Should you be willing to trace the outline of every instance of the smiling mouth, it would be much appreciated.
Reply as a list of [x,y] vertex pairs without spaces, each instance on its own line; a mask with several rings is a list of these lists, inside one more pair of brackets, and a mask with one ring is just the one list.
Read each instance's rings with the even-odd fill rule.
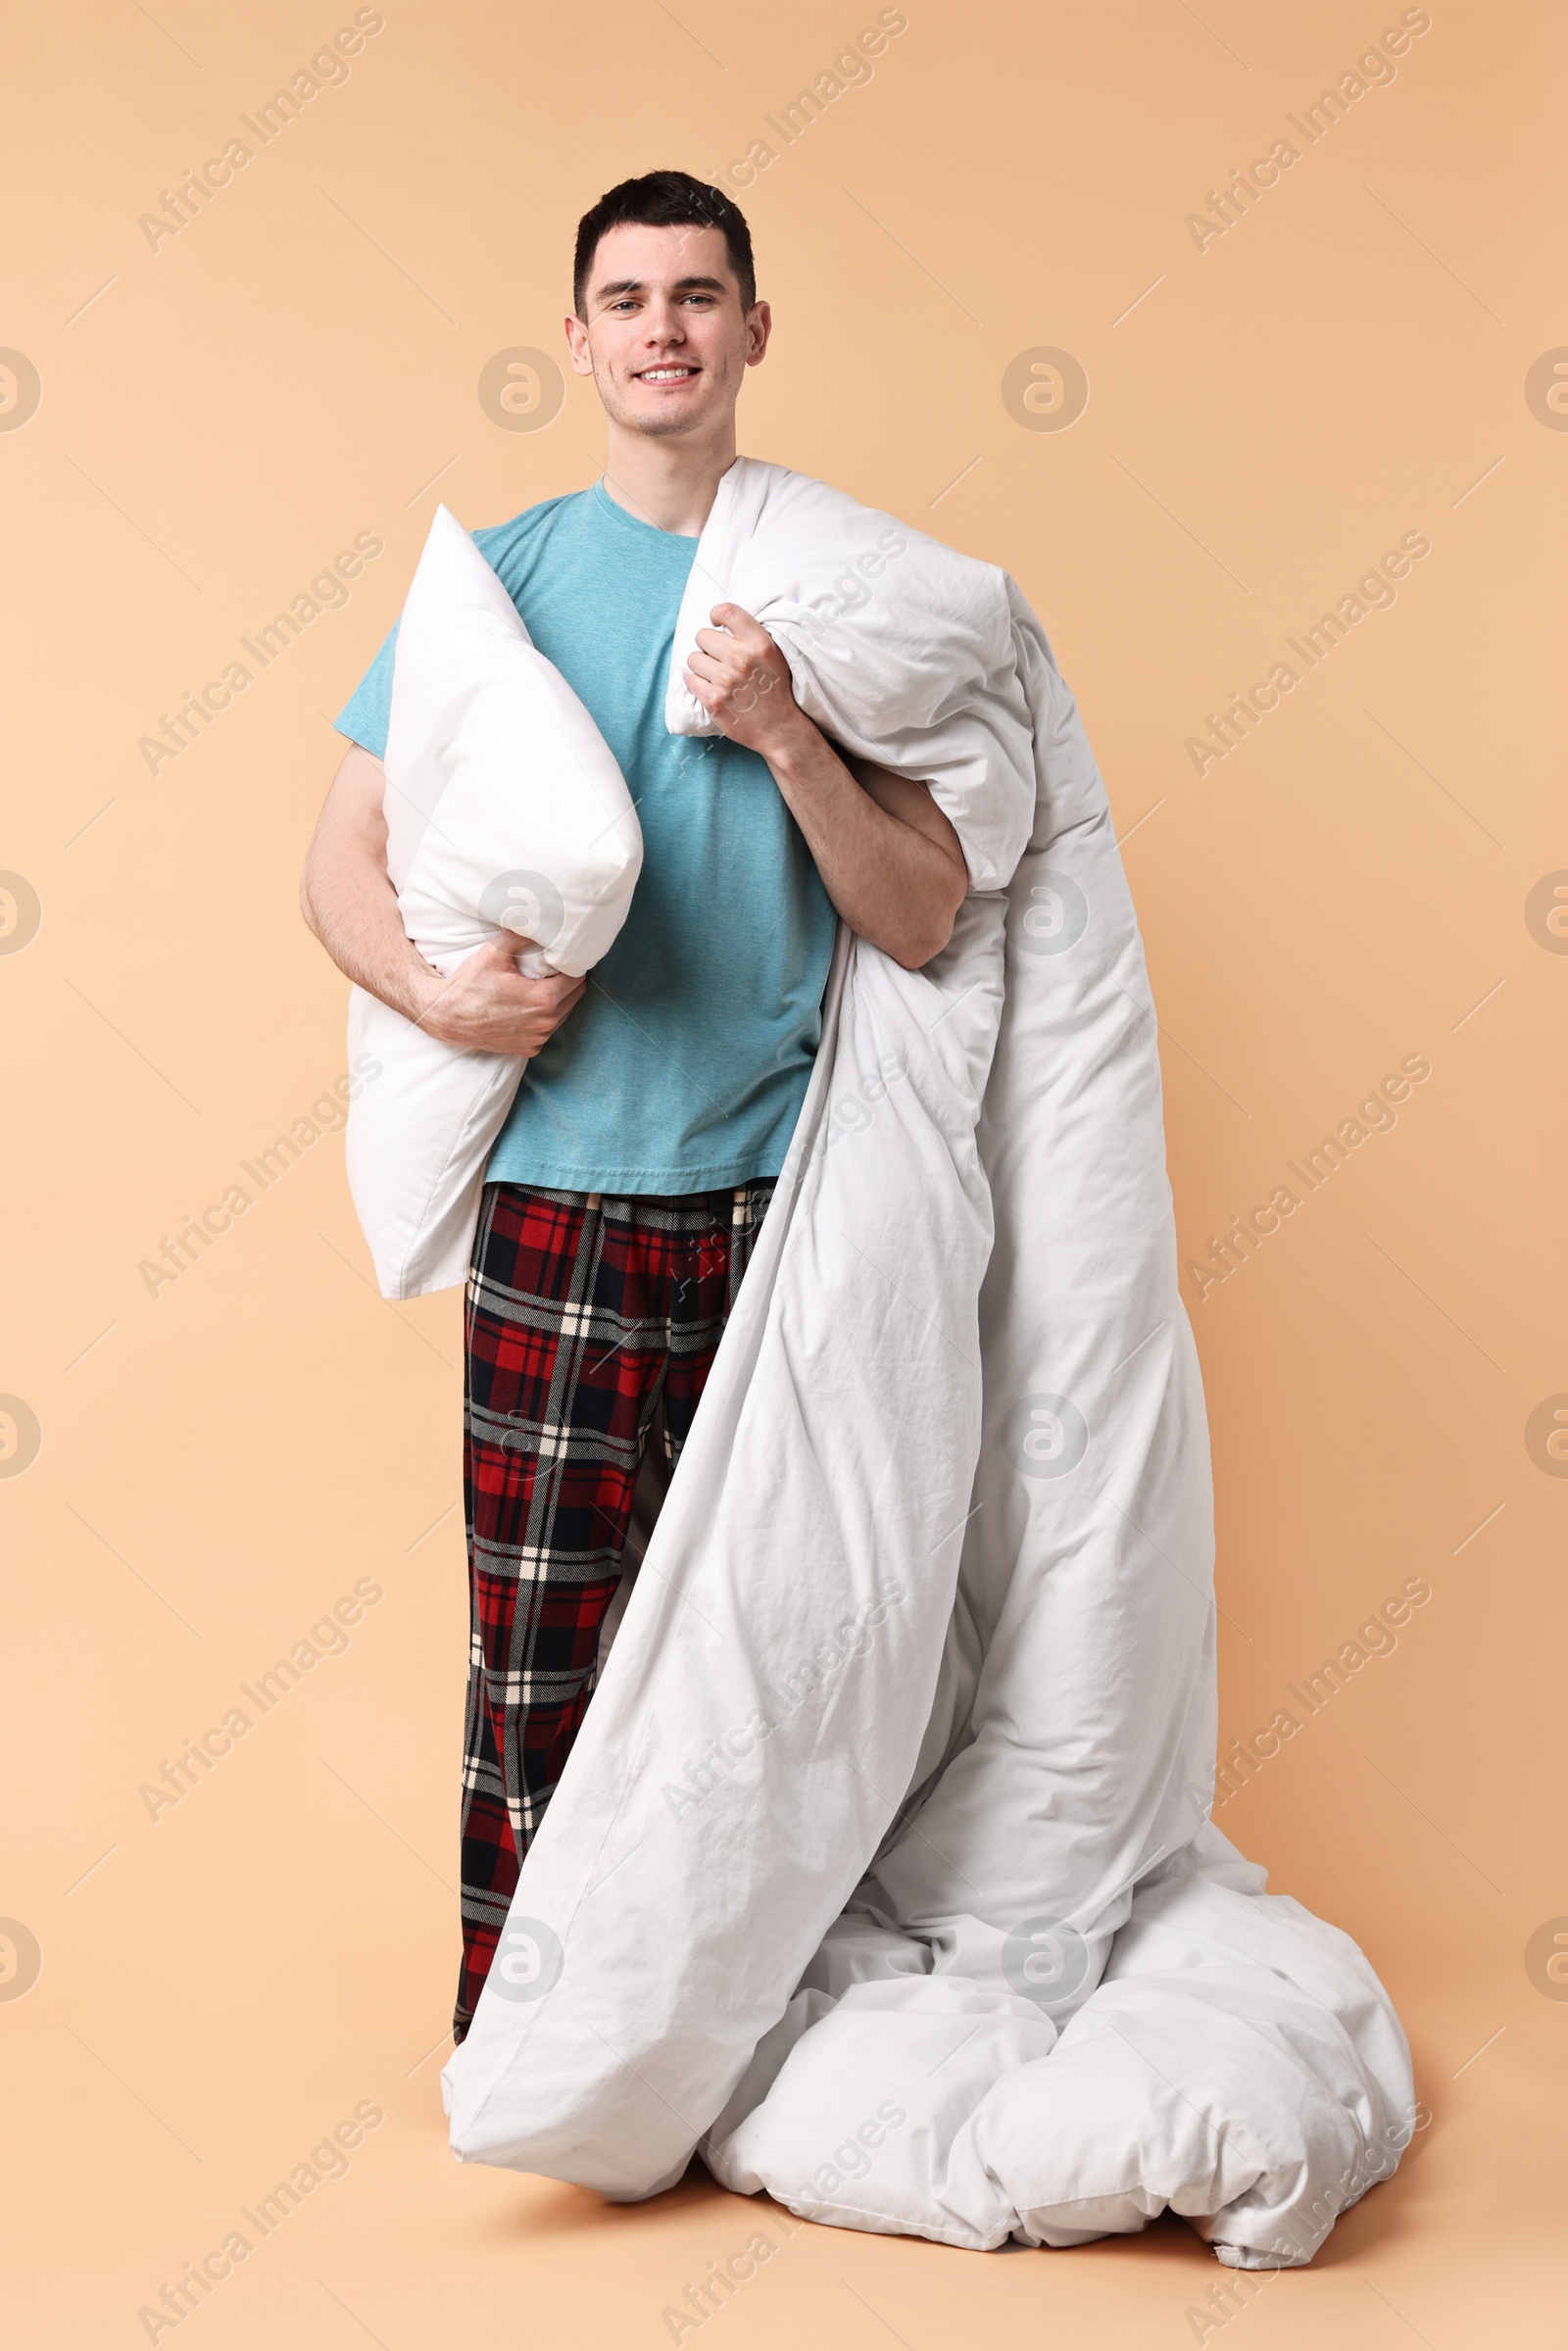
[[635,380],[661,385],[683,383],[694,379],[700,371],[697,367],[682,364],[672,364],[636,371]]

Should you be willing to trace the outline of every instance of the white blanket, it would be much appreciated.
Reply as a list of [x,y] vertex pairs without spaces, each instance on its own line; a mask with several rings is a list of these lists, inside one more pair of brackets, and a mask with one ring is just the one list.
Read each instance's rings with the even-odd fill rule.
[[708,727],[680,679],[696,629],[724,596],[760,617],[785,651],[801,704],[844,747],[929,782],[963,842],[973,885],[947,952],[919,974],[841,934],[816,1066],[789,1160],[583,1729],[529,1855],[475,2024],[444,2073],[454,2153],[643,2197],[675,2180],[699,2145],[718,2180],[815,2220],[975,2246],[1076,2243],[1176,2209],[1234,2266],[1306,2261],[1339,2211],[1394,2166],[1414,2119],[1408,2049],[1386,1993],[1350,1940],[1277,1895],[1207,1821],[1216,1739],[1210,1478],[1200,1372],[1177,1283],[1153,1010],[1102,785],[1043,632],[1010,579],[794,472],[743,459],[726,475],[701,544],[674,646],[667,716],[682,733]]

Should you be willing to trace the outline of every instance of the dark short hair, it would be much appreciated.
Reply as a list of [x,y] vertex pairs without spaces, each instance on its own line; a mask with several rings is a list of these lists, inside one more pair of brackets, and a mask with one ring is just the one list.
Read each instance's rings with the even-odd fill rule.
[[573,295],[575,315],[582,318],[589,274],[599,241],[611,229],[626,223],[652,226],[688,225],[722,229],[729,265],[739,283],[742,311],[749,312],[756,300],[756,276],[750,229],[739,208],[718,189],[678,171],[657,171],[622,182],[606,193],[578,223],[574,257]]

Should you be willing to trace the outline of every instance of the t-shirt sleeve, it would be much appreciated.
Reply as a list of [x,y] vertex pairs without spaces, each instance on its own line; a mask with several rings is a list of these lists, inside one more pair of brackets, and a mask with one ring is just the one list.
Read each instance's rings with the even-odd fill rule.
[[384,758],[390,715],[394,658],[398,627],[395,623],[367,672],[333,722],[336,729],[378,759]]

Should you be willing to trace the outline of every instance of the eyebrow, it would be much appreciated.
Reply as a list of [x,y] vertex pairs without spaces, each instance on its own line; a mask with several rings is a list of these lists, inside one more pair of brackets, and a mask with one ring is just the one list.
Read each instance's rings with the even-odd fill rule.
[[[593,289],[593,299],[599,301],[648,290],[647,280],[623,279],[606,283]],[[727,291],[724,281],[712,276],[692,274],[674,281],[672,291],[697,290],[710,290],[720,293]]]

